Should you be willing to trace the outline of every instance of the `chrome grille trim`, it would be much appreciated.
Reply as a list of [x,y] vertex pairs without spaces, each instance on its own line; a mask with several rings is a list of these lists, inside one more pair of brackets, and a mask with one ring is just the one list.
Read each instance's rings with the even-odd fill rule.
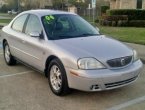
[[113,59],[107,61],[107,63],[111,68],[115,68],[122,67],[129,65],[132,61],[133,57],[131,56],[128,56],[124,57]]

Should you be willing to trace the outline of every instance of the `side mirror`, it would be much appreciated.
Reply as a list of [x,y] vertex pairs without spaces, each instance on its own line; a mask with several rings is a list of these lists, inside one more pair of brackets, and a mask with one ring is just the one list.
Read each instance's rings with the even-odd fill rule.
[[40,37],[40,33],[38,32],[31,32],[29,35],[32,37]]
[[34,31],[36,32],[31,32],[29,35],[32,37],[43,39],[43,34],[38,33],[40,32]]

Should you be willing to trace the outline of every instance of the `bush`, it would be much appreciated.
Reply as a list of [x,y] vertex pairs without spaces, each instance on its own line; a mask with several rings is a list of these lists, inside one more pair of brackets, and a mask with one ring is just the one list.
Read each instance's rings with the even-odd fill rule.
[[111,26],[112,25],[112,21],[103,20],[99,20],[99,24],[105,26]]
[[102,19],[102,24],[103,26],[107,26],[107,21],[103,20]]
[[122,26],[128,26],[128,21],[124,20],[122,22]]
[[[102,16],[100,22],[101,25],[104,25],[107,26],[105,25],[110,26],[125,26],[125,24],[127,21],[128,23],[128,17],[125,15],[116,15],[112,16]],[[118,24],[118,21],[122,22]],[[126,22],[125,22],[125,21],[126,21]]]
[[128,16],[124,15],[113,15],[111,16],[102,16],[102,19],[110,21],[115,21],[124,20],[128,20]]
[[99,19],[97,19],[96,18],[95,23],[99,23]]
[[133,20],[129,21],[129,26],[140,27],[145,27],[145,20]]
[[145,27],[145,10],[131,9],[116,9],[114,10],[107,10],[107,16],[102,16],[102,19],[106,21],[106,20],[108,21],[112,21],[112,26],[126,26],[141,27]]
[[117,25],[117,22],[116,21],[112,21],[112,25],[113,27]]
[[124,26],[128,26],[128,21],[126,20],[119,20],[117,23],[118,28],[119,27]]
[[106,11],[111,7],[107,6],[101,6],[101,14],[106,13]]
[[107,26],[111,26],[112,25],[112,21],[107,21],[106,19],[106,24]]
[[128,16],[128,20],[145,20],[145,10],[133,9],[116,9],[114,10],[107,10],[107,14],[108,16],[121,15],[127,15]]
[[117,24],[118,27],[122,26],[123,23],[122,20],[119,20]]
[[9,8],[5,5],[4,5],[0,8],[0,12],[7,13],[8,9]]

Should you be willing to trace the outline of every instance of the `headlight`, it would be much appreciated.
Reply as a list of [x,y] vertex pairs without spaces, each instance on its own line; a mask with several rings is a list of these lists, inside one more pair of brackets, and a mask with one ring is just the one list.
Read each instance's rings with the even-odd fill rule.
[[136,61],[139,59],[138,56],[137,52],[135,51],[137,50],[133,50],[133,60]]
[[103,69],[106,67],[104,65],[95,59],[93,58],[83,58],[78,60],[78,65],[79,69]]

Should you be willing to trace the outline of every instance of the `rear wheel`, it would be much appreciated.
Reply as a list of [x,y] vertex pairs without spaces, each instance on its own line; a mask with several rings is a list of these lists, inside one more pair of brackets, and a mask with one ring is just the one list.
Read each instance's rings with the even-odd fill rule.
[[4,49],[3,53],[4,51],[4,56],[5,62],[9,65],[15,65],[16,64],[16,60],[14,58],[11,54],[9,46],[7,42],[4,42],[4,44],[3,51]]
[[48,79],[50,87],[53,93],[59,96],[65,95],[69,93],[70,91],[69,87],[68,86],[67,78],[65,70],[63,65],[60,61],[59,59],[55,59],[51,61],[49,66],[48,69],[47,74],[48,72]]

